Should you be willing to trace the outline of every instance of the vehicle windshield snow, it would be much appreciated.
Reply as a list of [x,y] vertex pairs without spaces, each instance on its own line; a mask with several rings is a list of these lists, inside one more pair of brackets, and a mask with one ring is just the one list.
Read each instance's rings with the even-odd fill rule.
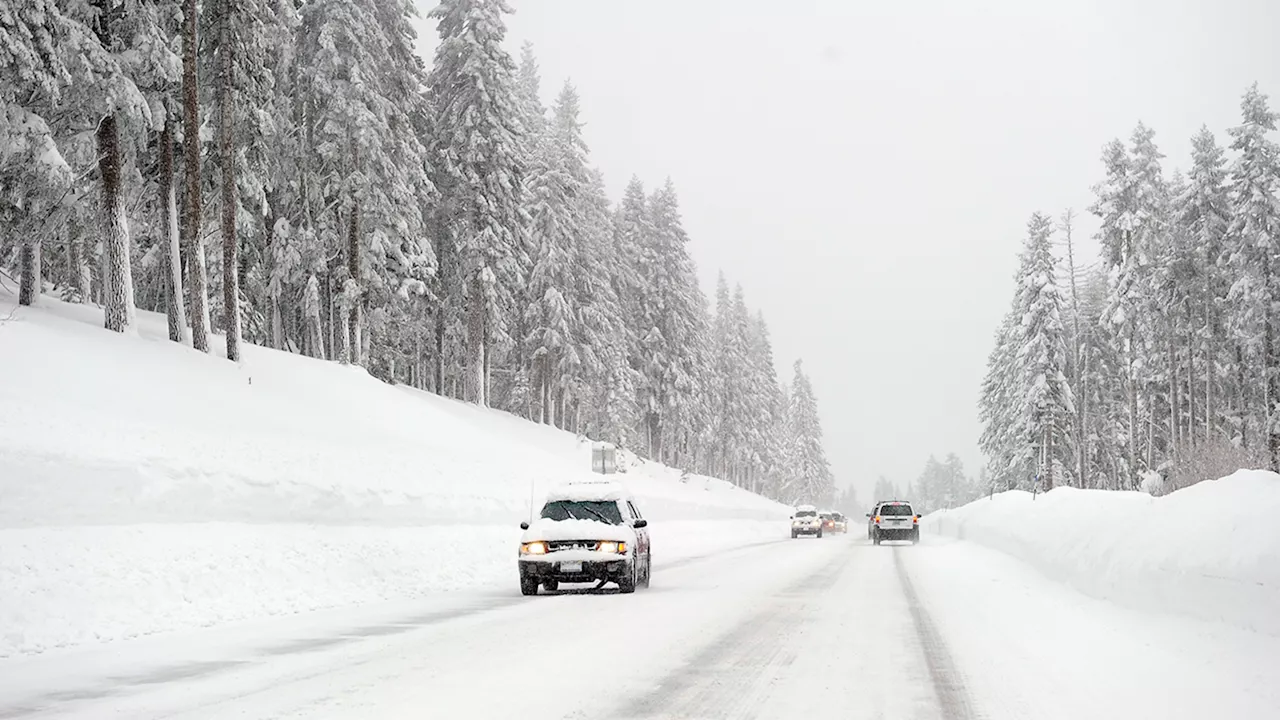
[[804,510],[796,512],[795,517],[813,517],[817,515],[816,511],[805,511]]
[[544,506],[540,517],[556,521],[561,521],[573,519],[582,520],[592,520],[620,526],[623,521],[617,503],[612,501],[575,501],[561,500],[550,502]]

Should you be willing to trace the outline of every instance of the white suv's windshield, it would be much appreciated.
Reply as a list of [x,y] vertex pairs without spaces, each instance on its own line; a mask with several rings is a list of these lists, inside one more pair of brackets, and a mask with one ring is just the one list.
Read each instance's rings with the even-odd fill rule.
[[910,516],[914,514],[912,511],[911,506],[903,504],[882,505],[879,514],[883,516]]
[[549,503],[544,506],[541,513],[542,518],[560,521],[572,519],[587,520],[594,520],[611,524],[622,524],[622,517],[616,501],[576,501],[562,500]]

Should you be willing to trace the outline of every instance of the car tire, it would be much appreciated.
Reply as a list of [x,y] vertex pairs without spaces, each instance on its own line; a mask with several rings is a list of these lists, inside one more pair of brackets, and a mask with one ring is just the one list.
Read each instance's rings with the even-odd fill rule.
[[520,578],[520,586],[522,595],[527,596],[532,596],[537,595],[539,586],[537,578],[533,577],[527,577],[523,575]]
[[633,559],[630,565],[628,573],[622,577],[618,579],[617,584],[621,593],[626,594],[630,594],[635,592],[637,586],[638,568],[638,559]]
[[872,537],[872,541],[873,545],[877,545],[877,546],[881,544],[881,537],[878,531],[873,531]]
[[823,537],[823,531],[819,530],[816,534],[816,537],[820,539]]
[[795,530],[791,532],[791,537],[792,539],[796,539],[798,538],[798,534]]
[[558,580],[554,579],[543,581],[542,586],[547,592],[552,593],[558,591]]
[[651,553],[646,552],[646,556],[645,567],[641,585],[644,588],[649,588],[651,583]]

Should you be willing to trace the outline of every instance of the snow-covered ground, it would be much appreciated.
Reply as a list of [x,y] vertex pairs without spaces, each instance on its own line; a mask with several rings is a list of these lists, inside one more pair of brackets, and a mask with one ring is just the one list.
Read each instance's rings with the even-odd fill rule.
[[[137,337],[100,331],[97,311],[49,300],[0,324],[0,717],[328,718],[410,717],[637,718],[909,717],[924,720],[1004,719],[1280,717],[1280,476],[1249,471],[1162,497],[1059,489],[1037,498],[1011,492],[926,518],[922,545],[870,546],[856,523],[851,536],[790,540],[785,521],[789,509],[721,483],[645,463],[623,475],[652,523],[654,586],[633,595],[568,593],[524,599],[516,586],[515,544],[531,500],[563,481],[589,478],[589,445],[563,432],[379,382],[354,369],[250,347],[240,367],[168,343],[162,318],[145,314]],[[0,318],[8,317],[13,297],[0,293]]]
[[1224,479],[1203,482],[1158,498],[1139,492],[1109,492],[1059,488],[1037,497],[1017,490],[983,498],[958,509],[933,513],[923,520],[923,530],[986,545],[1021,559],[1051,578],[1062,581],[1087,594],[1140,610],[1177,613],[1280,637],[1280,476],[1266,471],[1240,471]]
[[[563,431],[372,379],[363,370],[249,346],[239,366],[222,359],[220,337],[211,356],[168,342],[164,317],[143,312],[137,335],[118,335],[101,330],[101,311],[45,298],[40,308],[15,308],[14,294],[0,287],[0,348],[0,656],[331,607],[384,603],[449,590],[515,585],[515,547],[531,502],[559,483],[590,478],[590,443]],[[713,479],[631,460],[623,477],[651,524],[655,563],[786,535],[787,508]]]

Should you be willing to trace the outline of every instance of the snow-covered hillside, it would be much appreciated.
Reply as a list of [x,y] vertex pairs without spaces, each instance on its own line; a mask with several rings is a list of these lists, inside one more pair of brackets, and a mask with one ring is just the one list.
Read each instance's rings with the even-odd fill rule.
[[923,522],[926,530],[989,546],[1007,552],[1087,594],[1143,610],[1178,613],[1280,636],[1280,492],[1280,474],[1243,470],[1220,480],[1203,482],[1159,498],[1138,492],[1090,491],[1062,487],[1036,497],[1018,490],[975,501],[958,509],[930,514]]
[[[563,431],[372,379],[363,370],[249,346],[240,365],[168,342],[164,317],[143,313],[137,337],[102,331],[100,310],[46,298],[39,308],[20,308],[0,326],[0,655],[288,612],[403,598],[442,590],[515,581],[515,543],[532,498],[565,481],[590,478],[590,443]],[[672,558],[784,535],[788,508],[725,483],[630,459],[624,478],[651,522],[656,566]],[[0,289],[0,319],[11,315],[16,298]]]

